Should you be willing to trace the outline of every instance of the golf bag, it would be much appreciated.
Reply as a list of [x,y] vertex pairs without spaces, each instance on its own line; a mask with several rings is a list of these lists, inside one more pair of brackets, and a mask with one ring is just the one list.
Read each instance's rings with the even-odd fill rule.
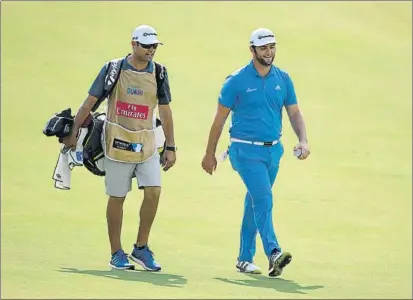
[[[99,176],[105,176],[104,166],[103,168],[104,151],[102,146],[101,139],[106,114],[96,112],[101,103],[108,97],[118,81],[124,58],[118,58],[109,62],[106,70],[104,88],[104,93],[97,101],[90,111],[92,111],[82,125],[82,128],[87,128],[88,132],[83,142],[83,165],[93,174]],[[64,137],[69,136],[74,122],[74,116],[72,116],[70,107],[54,115],[47,123],[42,132],[47,136],[55,136],[59,138],[59,142],[62,143]],[[162,156],[166,143],[160,119],[156,119],[155,138],[159,154]],[[161,85],[165,77],[165,67],[155,62],[155,74],[157,85]]]

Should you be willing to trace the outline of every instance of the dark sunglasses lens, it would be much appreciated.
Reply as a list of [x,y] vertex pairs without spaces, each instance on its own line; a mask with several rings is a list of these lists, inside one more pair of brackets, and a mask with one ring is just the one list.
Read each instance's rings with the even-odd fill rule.
[[158,44],[141,44],[142,48],[147,49],[149,49],[153,47],[155,49],[157,48]]

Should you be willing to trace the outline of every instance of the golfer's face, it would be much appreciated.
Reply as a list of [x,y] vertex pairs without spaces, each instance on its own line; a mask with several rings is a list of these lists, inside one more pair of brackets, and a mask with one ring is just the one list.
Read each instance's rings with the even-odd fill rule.
[[138,43],[135,42],[135,44],[134,51],[136,56],[141,60],[148,61],[148,62],[152,60],[154,55],[155,55],[156,49],[158,45],[156,44],[146,45],[142,45]]
[[271,65],[274,59],[276,50],[275,43],[270,44],[264,45],[262,46],[256,47],[256,54],[255,54],[258,61],[264,65],[268,65],[267,66]]

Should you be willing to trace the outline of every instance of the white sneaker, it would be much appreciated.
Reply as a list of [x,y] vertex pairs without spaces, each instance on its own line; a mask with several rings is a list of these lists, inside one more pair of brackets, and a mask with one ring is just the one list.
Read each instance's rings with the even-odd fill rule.
[[279,276],[283,273],[283,268],[288,265],[291,261],[292,259],[292,255],[288,252],[284,252],[276,251],[275,253],[271,254],[269,261],[269,271],[268,276],[273,277]]
[[236,268],[240,271],[238,272],[257,274],[261,274],[262,272],[262,270],[257,266],[252,263],[243,261],[238,261],[236,265]]

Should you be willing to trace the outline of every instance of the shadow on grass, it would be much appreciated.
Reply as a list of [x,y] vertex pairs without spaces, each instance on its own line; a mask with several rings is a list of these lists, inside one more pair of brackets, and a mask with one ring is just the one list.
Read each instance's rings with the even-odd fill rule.
[[266,288],[273,289],[280,292],[286,293],[307,294],[303,291],[310,290],[316,290],[325,287],[321,285],[309,286],[303,286],[292,280],[288,280],[279,278],[275,278],[265,277],[261,275],[242,274],[249,277],[252,279],[246,279],[242,280],[236,279],[218,278],[214,278],[214,279],[227,283],[243,286],[247,286],[261,288]]
[[132,281],[150,283],[154,285],[166,287],[171,287],[180,288],[187,283],[187,279],[180,275],[169,274],[160,272],[153,272],[134,270],[82,270],[74,268],[66,268],[62,267],[58,272],[66,273],[87,275],[101,277],[118,280],[128,281]]

